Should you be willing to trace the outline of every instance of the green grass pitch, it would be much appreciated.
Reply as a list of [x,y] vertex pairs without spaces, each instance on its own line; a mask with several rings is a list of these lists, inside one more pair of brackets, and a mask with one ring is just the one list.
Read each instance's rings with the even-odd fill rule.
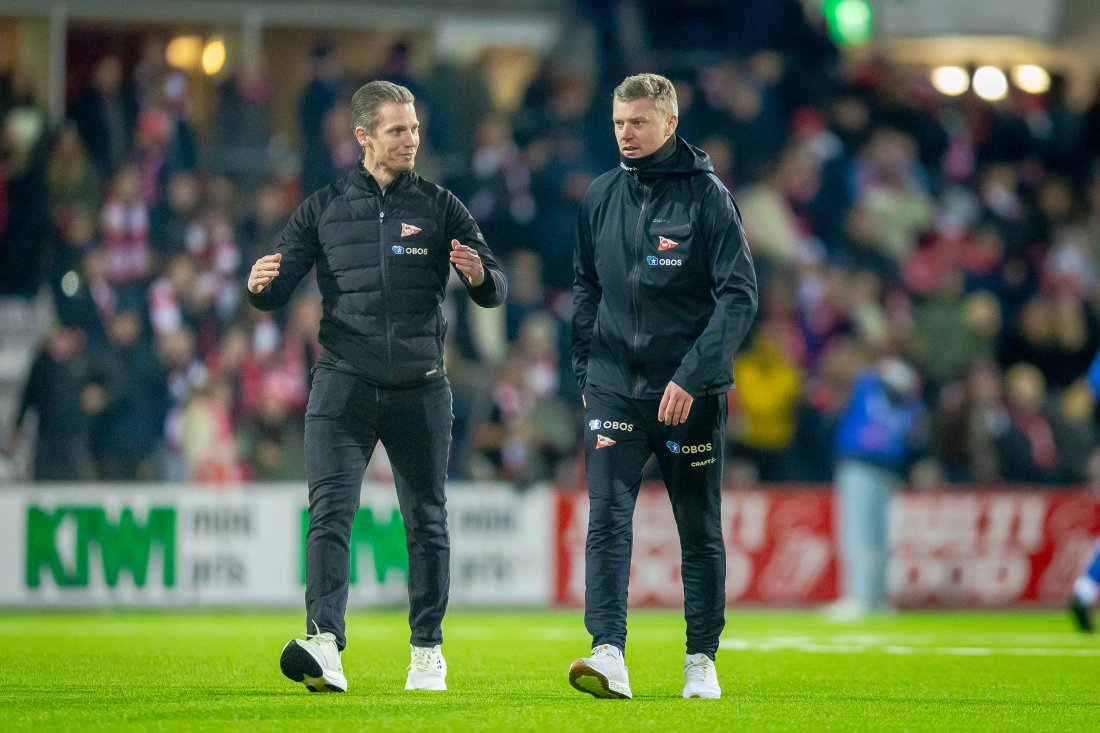
[[682,700],[683,616],[671,611],[632,611],[627,659],[635,698],[631,701],[597,700],[572,689],[567,680],[568,663],[588,650],[580,611],[474,611],[454,608],[444,623],[449,692],[404,692],[408,632],[403,611],[363,611],[350,614],[344,668],[350,684],[348,694],[312,694],[281,676],[277,665],[281,648],[301,627],[301,614],[289,611],[34,613],[11,611],[0,616],[0,730],[117,731],[532,731],[950,731],[1100,731],[1100,639],[1074,633],[1064,613],[901,613],[839,626],[814,613],[730,610],[718,662],[723,700]]

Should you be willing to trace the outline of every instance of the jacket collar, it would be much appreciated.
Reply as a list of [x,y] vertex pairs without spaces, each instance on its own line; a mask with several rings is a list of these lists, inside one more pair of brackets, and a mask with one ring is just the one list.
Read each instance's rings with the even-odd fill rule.
[[650,155],[636,159],[620,158],[620,168],[635,179],[653,179],[672,174],[685,175],[699,173],[713,173],[713,167],[707,154],[702,150],[691,145],[678,136],[674,135]]
[[628,158],[620,154],[620,167],[629,173],[638,174],[643,174],[667,160],[676,152],[677,142],[677,137],[674,133],[663,145],[649,155],[639,158]]
[[[363,164],[364,156],[361,151],[356,163],[356,165],[350,174],[350,180],[356,187],[375,195],[382,195],[382,189],[371,173],[366,170]],[[386,189],[388,193],[404,186],[411,179],[414,174],[408,170],[397,174]]]

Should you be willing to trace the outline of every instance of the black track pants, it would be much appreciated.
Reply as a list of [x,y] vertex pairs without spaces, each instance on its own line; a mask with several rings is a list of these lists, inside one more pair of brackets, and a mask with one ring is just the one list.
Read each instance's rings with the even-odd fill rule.
[[625,651],[628,586],[633,535],[632,520],[644,466],[651,453],[655,455],[671,501],[681,545],[685,606],[687,654],[704,653],[713,658],[724,626],[725,594],[725,550],[721,528],[720,493],[727,406],[725,394],[696,398],[684,425],[666,426],[657,421],[659,400],[635,400],[589,385],[585,391],[585,453],[590,509],[586,549],[585,623],[595,646],[608,643]]
[[345,648],[345,614],[349,589],[351,528],[359,503],[364,472],[378,440],[385,446],[394,472],[396,490],[406,535],[409,568],[408,583],[411,644],[430,647],[442,642],[441,625],[449,595],[449,540],[444,488],[453,417],[450,386],[445,378],[409,390],[375,388],[346,373],[319,366],[314,376],[305,423],[306,471],[309,489],[309,524],[306,547],[306,587],[307,633],[332,632],[340,649]]

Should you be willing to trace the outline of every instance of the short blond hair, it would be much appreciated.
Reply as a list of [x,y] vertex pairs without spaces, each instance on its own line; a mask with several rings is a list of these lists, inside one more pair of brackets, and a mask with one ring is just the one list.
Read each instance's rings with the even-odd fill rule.
[[678,107],[675,87],[669,79],[661,75],[650,73],[644,73],[630,76],[623,80],[613,91],[613,99],[623,103],[640,99],[650,99],[654,101],[657,111],[664,117],[678,116]]

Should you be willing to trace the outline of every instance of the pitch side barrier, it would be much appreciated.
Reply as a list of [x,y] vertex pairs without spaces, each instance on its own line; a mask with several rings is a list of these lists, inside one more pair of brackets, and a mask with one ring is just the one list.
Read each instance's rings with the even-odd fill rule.
[[[0,606],[73,606],[300,605],[304,588],[305,492],[301,485],[256,484],[234,487],[153,484],[25,485],[0,489]],[[898,494],[891,507],[890,593],[900,607],[993,607],[1019,605],[1060,606],[1100,530],[1100,494],[1067,490],[1010,490],[993,488]],[[584,549],[588,504],[584,490],[539,486],[520,493],[505,484],[452,482],[447,489],[452,552],[451,605],[578,606],[583,602]],[[808,606],[835,599],[838,578],[832,492],[826,484],[725,491],[722,510],[728,561],[726,592],[730,605]],[[407,563],[404,532],[392,487],[382,484],[365,484],[353,532],[351,605],[400,605],[405,602]],[[664,488],[645,486],[636,511],[630,606],[680,606],[679,543]]]

